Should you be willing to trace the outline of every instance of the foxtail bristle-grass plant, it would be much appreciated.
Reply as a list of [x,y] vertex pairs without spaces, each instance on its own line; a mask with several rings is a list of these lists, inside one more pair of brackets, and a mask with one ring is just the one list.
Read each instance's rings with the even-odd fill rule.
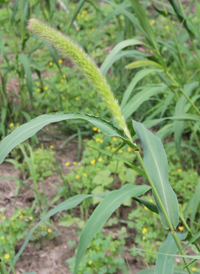
[[[136,154],[141,165],[142,169],[135,166],[130,163],[126,162],[141,175],[148,179],[150,186],[146,185],[137,185],[127,184],[116,190],[102,194],[96,195],[91,194],[85,195],[83,194],[72,197],[58,205],[53,209],[49,211],[45,217],[34,227],[30,231],[28,236],[13,262],[15,263],[24,249],[30,238],[35,228],[37,227],[48,218],[60,211],[67,210],[76,206],[88,197],[95,196],[103,198],[101,202],[96,208],[82,231],[79,242],[74,273],[77,273],[79,263],[85,252],[89,243],[115,210],[128,198],[141,195],[152,189],[156,204],[147,202],[141,199],[137,199],[152,211],[158,213],[161,219],[163,226],[170,231],[169,236],[163,246],[165,253],[158,261],[157,267],[158,273],[165,273],[169,269],[164,269],[166,264],[158,262],[161,260],[168,258],[168,245],[172,244],[168,238],[173,237],[175,247],[174,254],[178,249],[189,273],[193,273],[184,254],[180,241],[181,237],[176,232],[176,228],[179,222],[179,211],[177,198],[168,181],[168,165],[165,152],[161,142],[155,135],[146,129],[144,125],[133,120],[128,128],[123,117],[119,106],[111,90],[101,72],[87,54],[74,42],[70,38],[66,36],[40,21],[36,19],[30,19],[27,29],[36,34],[46,41],[50,43],[64,55],[70,57],[93,85],[111,112],[114,118],[118,122],[119,129],[111,123],[98,117],[86,114],[74,113],[57,113],[42,115],[19,127],[4,139],[0,144],[0,164],[7,155],[15,146],[33,135],[42,128],[50,123],[56,122],[69,119],[79,119],[91,122],[94,126],[98,127],[101,132],[109,136],[115,136],[121,138],[124,143],[130,145]],[[141,140],[144,152],[144,161],[143,161],[138,148],[132,141],[132,135],[137,134]],[[174,260],[170,263],[173,269]],[[169,268],[169,263],[166,267]],[[170,255],[175,256],[175,254]]]

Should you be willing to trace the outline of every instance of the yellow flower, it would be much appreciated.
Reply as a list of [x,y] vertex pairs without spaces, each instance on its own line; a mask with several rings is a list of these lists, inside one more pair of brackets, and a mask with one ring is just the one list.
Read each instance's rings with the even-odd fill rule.
[[91,162],[92,165],[95,164],[96,160],[94,158]]
[[49,233],[51,233],[52,231],[49,227],[47,231]]
[[37,82],[36,85],[39,86],[41,84]]
[[172,24],[175,24],[175,21],[172,21]]
[[183,231],[184,229],[184,227],[182,226],[180,226],[178,227],[180,231]]
[[50,60],[49,65],[52,66],[53,64],[52,60],[51,62]]
[[76,30],[79,31],[79,27],[76,27]]
[[143,240],[147,239],[143,236],[142,239]]
[[117,148],[113,147],[112,150],[113,151]]
[[61,65],[63,61],[62,60],[61,58],[58,62],[59,62]]
[[100,141],[100,138],[96,138],[95,141],[98,142]]
[[23,217],[23,215],[20,215],[19,218],[22,219]]
[[114,136],[113,141],[116,142],[117,140],[116,136],[115,138]]
[[3,235],[1,238],[2,242],[4,239]]
[[85,19],[85,21],[88,21],[88,16],[86,16]]
[[115,36],[110,37],[113,39],[115,39]]
[[92,263],[92,261],[88,261],[88,264],[91,265]]
[[5,254],[5,259],[9,259],[10,255],[9,257],[9,254]]
[[52,145],[50,145],[50,148],[53,149],[55,147]]
[[97,160],[100,162],[103,160],[101,157]]
[[65,165],[68,166],[69,166],[69,162],[66,162]]
[[66,78],[66,75],[63,75],[63,78]]
[[74,162],[73,161],[73,165],[76,165],[78,163]]
[[65,81],[63,80],[65,79],[61,79],[61,82]]
[[85,177],[87,177],[87,174],[85,173],[82,175]]
[[44,87],[44,90],[48,90],[48,87]]
[[131,152],[131,148],[130,147],[126,150],[129,152]]
[[118,153],[122,153],[123,151],[121,148],[118,152]]
[[76,175],[76,179],[79,179],[81,177],[78,175]]
[[94,31],[94,28],[92,28],[92,31]]
[[99,129],[97,127],[93,127],[93,131],[97,131]]
[[167,24],[165,27],[166,30],[170,28],[169,27]]
[[98,129],[98,131],[97,129],[98,133],[101,133],[101,130]]
[[87,14],[88,13],[87,10],[83,10],[82,13],[83,14]]
[[151,27],[155,22],[155,20],[152,20],[150,23]]
[[192,271],[196,271],[198,269],[196,267],[192,267]]
[[181,171],[182,173],[182,169],[178,169],[179,174]]
[[21,211],[19,211],[18,214],[21,214]]
[[81,166],[81,163],[79,161],[78,165]]
[[150,202],[153,203],[153,199],[149,199]]
[[142,234],[145,234],[148,230],[145,228],[142,229]]
[[107,149],[110,149],[112,147],[108,146],[107,145]]
[[94,54],[97,52],[93,51],[91,52]]
[[75,6],[72,7],[75,11],[76,7]]
[[10,123],[10,127],[13,127],[14,125],[14,123]]
[[147,208],[148,207],[144,206],[144,209],[147,210]]
[[4,220],[7,218],[4,216],[1,218]]
[[76,97],[75,100],[79,100],[79,97]]
[[39,151],[36,151],[36,154],[39,154]]
[[40,92],[42,90],[39,88],[37,88],[37,92]]
[[103,143],[103,140],[101,139],[98,141],[101,143]]
[[62,96],[62,100],[65,100],[65,96]]
[[32,220],[33,220],[33,216],[30,216],[29,219]]

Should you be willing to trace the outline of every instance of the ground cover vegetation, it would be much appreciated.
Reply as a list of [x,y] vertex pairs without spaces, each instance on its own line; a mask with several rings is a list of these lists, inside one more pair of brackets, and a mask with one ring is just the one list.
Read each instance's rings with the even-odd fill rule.
[[[66,239],[67,245],[74,247],[75,253],[71,258],[66,258],[70,273],[133,273],[136,261],[141,262],[141,266],[137,272],[141,274],[160,273],[200,273],[199,257],[200,247],[199,243],[200,235],[200,179],[199,175],[200,159],[200,27],[200,4],[196,0],[183,3],[179,0],[159,1],[117,0],[113,1],[21,0],[12,1],[0,0],[0,7],[0,157],[0,162],[8,163],[23,174],[20,178],[12,176],[4,177],[0,175],[0,180],[15,180],[15,199],[19,196],[21,189],[29,191],[34,195],[31,205],[25,208],[14,205],[10,212],[6,205],[0,208],[0,274],[17,273],[16,264],[29,241],[34,244],[37,250],[41,250],[43,240],[50,241],[61,235],[59,228],[76,229],[80,241]],[[57,140],[61,142],[61,150],[74,141],[77,149],[76,155],[59,163]],[[50,178],[58,191],[53,195],[48,195],[44,183]]]

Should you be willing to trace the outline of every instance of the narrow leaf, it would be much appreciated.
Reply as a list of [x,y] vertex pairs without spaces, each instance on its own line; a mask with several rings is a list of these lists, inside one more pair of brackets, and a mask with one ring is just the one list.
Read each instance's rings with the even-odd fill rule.
[[[47,213],[45,217],[34,226],[29,232],[27,237],[19,251],[15,257],[13,261],[13,264],[15,264],[25,248],[29,241],[35,229],[38,227],[49,218],[54,215],[64,210],[68,210],[72,208],[73,208],[79,204],[85,199],[91,197],[99,197],[103,198],[107,196],[109,194],[107,193],[103,193],[105,194],[95,195],[90,194],[86,195],[85,194],[79,195],[77,195],[59,204],[54,208]],[[11,267],[8,272],[9,274],[11,269]]]
[[[179,211],[177,198],[174,192],[169,183],[168,176],[168,166],[167,157],[162,144],[159,138],[152,133],[142,124],[132,120],[133,126],[135,131],[141,140],[144,153],[144,163],[147,170],[149,174],[161,200],[171,222],[175,229],[179,222]],[[158,208],[160,217],[163,225],[167,230],[169,227],[168,223],[164,215],[156,198],[155,199]]]
[[123,115],[125,119],[127,119],[139,108],[141,104],[148,100],[149,100],[149,98],[163,91],[167,87],[164,85],[157,87],[146,87],[141,91],[131,98],[131,100],[129,100],[127,104],[123,107],[122,112]]
[[19,144],[32,136],[45,126],[51,123],[57,122],[70,119],[87,121],[91,123],[99,129],[106,135],[119,137],[132,147],[134,149],[138,149],[136,146],[126,139],[120,130],[114,126],[109,122],[98,117],[86,114],[70,113],[65,114],[61,112],[62,113],[57,113],[42,115],[36,118],[14,130],[11,134],[4,138],[0,145],[0,163],[2,163],[5,158],[12,149]]
[[140,80],[144,78],[144,77],[150,73],[158,71],[158,69],[144,69],[138,72],[137,73],[131,81],[128,86],[125,92],[124,93],[121,104],[121,108],[123,108],[129,99],[134,88]]
[[[158,254],[156,262],[155,274],[172,274],[174,273],[173,268],[175,258],[170,256]],[[169,233],[167,237],[167,238],[159,249],[159,253],[176,254],[176,253],[178,250],[178,248],[173,238],[171,233]],[[179,240],[183,240],[187,236],[187,232],[183,234],[177,234]]]
[[123,49],[129,46],[138,45],[138,44],[142,44],[144,43],[136,39],[128,39],[130,40],[125,40],[116,45],[109,54],[104,61],[100,68],[103,74],[105,75],[110,67],[110,64],[115,55],[117,55],[118,52]]
[[30,67],[29,59],[22,53],[20,54],[19,55],[19,59],[22,64],[23,65],[26,76],[26,81],[29,93],[29,95],[32,102],[33,99],[33,88],[32,77],[32,73]]
[[81,234],[77,252],[76,261],[75,266],[74,273],[77,273],[78,266],[90,242],[97,233],[105,223],[114,211],[127,199],[131,197],[134,197],[143,194],[148,191],[150,187],[145,185],[139,186],[129,184],[125,185],[120,189],[116,190],[115,190],[109,193],[103,201],[98,205],[89,219]]
[[162,71],[163,71],[163,67],[159,64],[153,61],[143,60],[139,61],[136,61],[129,64],[125,67],[127,69],[131,69],[145,66],[153,66],[158,68]]

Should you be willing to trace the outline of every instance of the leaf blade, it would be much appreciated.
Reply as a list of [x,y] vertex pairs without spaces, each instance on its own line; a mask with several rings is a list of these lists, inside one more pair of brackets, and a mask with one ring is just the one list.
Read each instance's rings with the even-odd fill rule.
[[27,123],[14,130],[11,134],[4,138],[0,145],[0,162],[1,164],[7,155],[13,148],[19,144],[32,136],[45,126],[51,123],[57,122],[70,119],[87,121],[91,123],[102,131],[106,135],[119,137],[130,145],[134,148],[139,149],[125,138],[121,131],[109,122],[98,117],[91,115],[85,114],[71,113],[67,113],[59,112],[61,113],[56,113],[41,115]]
[[141,186],[132,185],[130,184],[126,184],[128,185],[124,185],[121,189],[115,190],[108,194],[104,200],[97,206],[87,223],[82,232],[81,235],[79,242],[77,253],[75,266],[74,273],[76,273],[81,259],[85,252],[89,243],[103,225],[115,210],[127,199],[133,196],[137,196],[143,194],[150,189],[150,187],[145,185]]
[[[135,131],[139,137],[141,141],[144,152],[144,163],[149,174],[156,189],[166,211],[168,216],[174,228],[179,224],[179,210],[177,198],[174,192],[169,183],[168,176],[168,167],[167,158],[162,144],[159,138],[152,133],[142,124],[132,120],[133,126]],[[169,227],[168,223],[158,202],[154,194],[157,207],[158,207],[159,213],[163,226],[168,229]]]

